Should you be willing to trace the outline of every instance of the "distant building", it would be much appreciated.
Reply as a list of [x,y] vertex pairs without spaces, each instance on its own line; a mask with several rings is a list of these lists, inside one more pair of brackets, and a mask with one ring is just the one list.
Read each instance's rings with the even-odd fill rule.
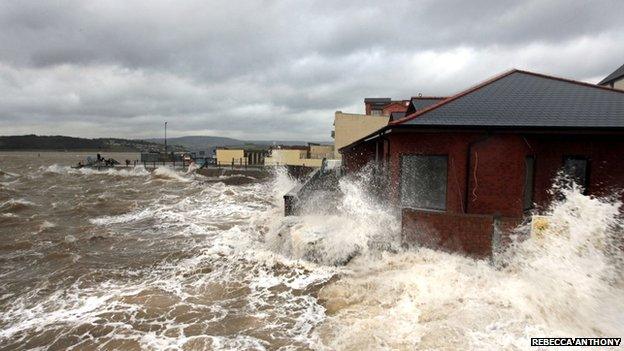
[[[312,145],[308,146],[276,146],[271,148],[269,156],[265,158],[265,165],[272,166],[283,166],[287,165],[294,166],[321,167],[323,158],[311,158],[310,152]],[[327,149],[317,147],[321,145],[314,145],[316,152],[321,151],[325,152]]]
[[409,100],[393,100],[389,98],[368,98],[364,99],[365,109],[366,114],[361,114],[345,113],[338,111],[335,113],[333,137],[335,147],[334,158],[341,159],[341,154],[337,151],[343,147],[362,137],[367,135],[387,125],[389,121],[397,120],[404,117],[408,111],[413,111],[420,110],[432,104],[439,102],[443,98],[439,97],[415,97]]
[[598,85],[603,86],[609,87],[615,89],[624,90],[624,65],[621,66],[598,83]]
[[341,155],[337,150],[387,125],[390,117],[382,115],[368,115],[345,113],[338,111],[335,112],[334,125],[334,130],[333,135],[334,139],[335,151],[334,158],[340,159]]
[[243,145],[245,146],[221,147],[217,147],[215,152],[216,156],[216,161],[218,165],[263,165],[268,154],[268,148],[254,145]]
[[322,158],[330,159],[334,159],[334,145],[330,144],[308,143],[309,150],[308,154],[308,158],[313,159],[324,159]]
[[624,189],[624,91],[520,70],[512,70],[464,91],[397,119],[340,149],[347,172],[356,172],[367,164],[376,165],[382,196],[402,209],[402,233],[405,242],[466,253],[477,256],[490,256],[496,244],[507,240],[507,229],[516,227],[534,207],[547,205],[552,199],[551,186],[559,171],[563,171],[590,195],[613,195],[613,189]]
[[365,108],[365,115],[372,115],[377,116],[384,115],[389,116],[393,112],[401,111],[405,111],[406,107],[410,100],[393,100],[390,98],[364,98]]

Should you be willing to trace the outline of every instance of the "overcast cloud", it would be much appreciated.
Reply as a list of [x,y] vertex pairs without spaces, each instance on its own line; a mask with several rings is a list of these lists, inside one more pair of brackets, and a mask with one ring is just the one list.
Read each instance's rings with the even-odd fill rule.
[[7,0],[0,2],[0,134],[57,134],[93,137],[112,136],[134,138],[161,136],[163,121],[169,121],[169,135],[213,135],[253,139],[330,140],[334,111],[363,112],[363,97],[390,97],[401,99],[416,95],[450,95],[510,68],[520,68],[595,83],[624,63],[624,1],[501,1],[428,0],[424,1],[179,1],[39,1]]

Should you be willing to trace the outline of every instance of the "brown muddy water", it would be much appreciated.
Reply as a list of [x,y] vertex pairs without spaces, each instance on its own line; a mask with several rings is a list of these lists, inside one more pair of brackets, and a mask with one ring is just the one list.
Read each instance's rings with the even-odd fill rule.
[[[270,181],[245,182],[229,181],[229,177],[213,178],[162,168],[150,173],[143,169],[95,171],[68,167],[88,154],[43,152],[39,153],[0,153],[0,350],[307,350],[417,349],[530,350],[530,337],[577,336],[624,337],[624,292],[622,276],[622,253],[616,242],[623,235],[619,201],[589,198],[574,190],[566,191],[566,200],[553,205],[545,214],[552,216],[551,235],[541,241],[525,240],[490,263],[424,249],[402,249],[399,240],[400,222],[394,210],[382,207],[363,191],[366,178],[340,180],[343,198],[333,214],[284,218],[281,196],[296,183],[279,169]],[[138,155],[105,154],[116,159],[138,159]],[[526,238],[526,230],[518,229],[519,237]]]

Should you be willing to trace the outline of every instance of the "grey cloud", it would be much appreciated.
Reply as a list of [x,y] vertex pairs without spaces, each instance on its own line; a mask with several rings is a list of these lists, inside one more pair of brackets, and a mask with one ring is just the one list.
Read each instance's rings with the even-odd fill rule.
[[506,69],[517,67],[584,80],[601,78],[623,63],[624,51],[624,1],[458,1],[284,1],[122,1],[88,2],[68,0],[59,2],[11,1],[0,2],[0,128],[3,134],[53,131],[64,134],[142,136],[159,133],[163,119],[172,120],[172,133],[189,134],[204,131],[235,136],[328,139],[334,110],[361,111],[361,100],[367,96],[390,96],[403,99],[415,94],[448,95]]

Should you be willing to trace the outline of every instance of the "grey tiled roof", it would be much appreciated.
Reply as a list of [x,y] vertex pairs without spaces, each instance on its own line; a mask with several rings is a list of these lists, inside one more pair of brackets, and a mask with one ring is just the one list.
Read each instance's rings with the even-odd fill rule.
[[614,80],[616,80],[624,76],[624,65],[621,66],[598,83],[598,85],[605,85],[609,83]]
[[529,127],[547,127],[624,128],[624,92],[600,87],[593,85],[518,70],[514,70],[497,78],[452,97],[437,105],[409,116],[403,121],[397,121],[392,124],[406,125],[455,126]]
[[410,100],[410,104],[407,108],[407,113],[408,115],[426,108],[445,99],[441,97],[415,97]]
[[433,104],[440,102],[443,98],[413,98],[412,97],[411,102],[417,110],[423,109]]
[[400,119],[406,116],[406,112],[392,112],[390,115],[390,119],[388,120],[392,121]]
[[439,102],[445,98],[439,97],[414,97],[410,99],[410,104],[407,110],[407,114],[410,114],[428,107]]

